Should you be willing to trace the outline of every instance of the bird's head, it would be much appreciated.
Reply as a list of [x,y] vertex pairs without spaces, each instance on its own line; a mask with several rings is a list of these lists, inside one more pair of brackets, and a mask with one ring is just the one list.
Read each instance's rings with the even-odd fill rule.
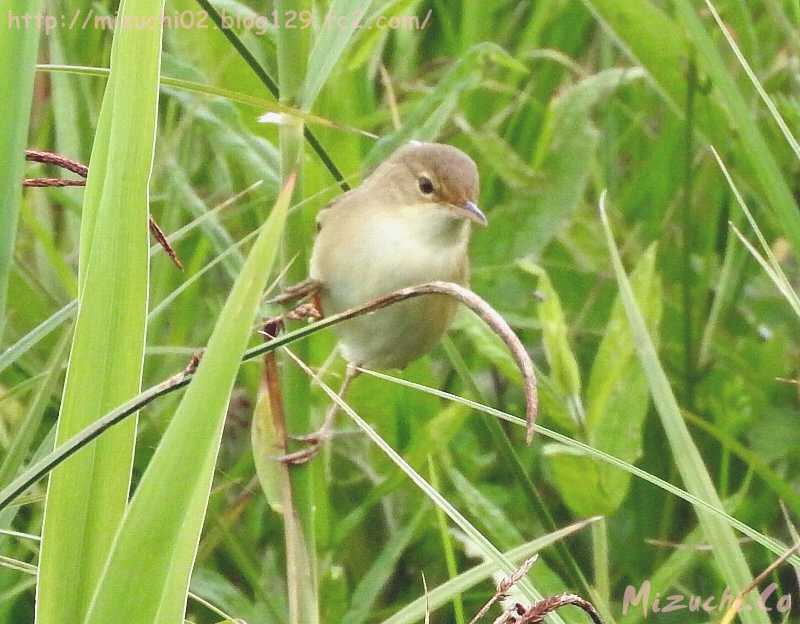
[[398,150],[376,171],[375,181],[380,184],[387,180],[380,174],[382,170],[389,174],[389,178],[405,201],[416,204],[429,204],[432,209],[448,211],[452,217],[469,220],[482,226],[487,226],[487,218],[478,206],[479,176],[476,165],[470,157],[460,150],[448,145],[432,143],[411,142]]

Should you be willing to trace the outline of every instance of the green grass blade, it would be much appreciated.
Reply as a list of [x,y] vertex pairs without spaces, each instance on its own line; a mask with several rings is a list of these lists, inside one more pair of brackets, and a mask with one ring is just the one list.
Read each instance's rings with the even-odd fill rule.
[[[471,523],[445,498],[437,491],[416,471],[365,421],[325,383],[317,377],[314,377],[321,388],[367,435],[411,480],[436,505],[459,527],[481,552],[483,556],[495,563],[497,567],[509,575],[513,574],[518,568],[508,559]],[[535,602],[543,598],[526,577],[522,578],[516,586],[531,603]],[[303,368],[308,375],[315,376],[300,359],[295,358],[296,362]],[[563,624],[563,620],[554,613],[550,620]]]
[[707,138],[720,145],[731,143],[731,127],[735,128],[743,162],[747,163],[754,182],[759,185],[772,207],[776,222],[783,228],[795,249],[800,249],[800,218],[790,189],[745,99],[739,91],[735,80],[728,70],[715,44],[707,32],[690,0],[673,0],[679,24],[673,20],[654,3],[649,0],[583,0],[586,4],[618,40],[622,47],[648,71],[659,90],[678,115],[682,114],[681,107],[686,100],[687,80],[685,74],[691,47],[695,49],[699,69],[709,76],[713,89],[697,111],[697,125]]
[[304,110],[310,110],[327,80],[344,51],[357,28],[358,22],[354,16],[365,14],[369,11],[372,0],[333,0],[330,4],[327,14],[322,23],[322,29],[319,36],[315,42],[309,57],[305,81],[301,95],[300,102]]
[[726,166],[716,150],[712,147],[710,148],[727,182],[746,218],[757,237],[763,253],[759,253],[751,243],[746,239],[735,225],[730,225],[743,244],[764,270],[790,305],[797,316],[800,317],[800,298],[784,272],[746,203]]
[[[305,112],[295,107],[288,106],[274,101],[228,89],[178,78],[162,75],[160,79],[161,88],[171,87],[186,92],[212,97],[219,97],[237,103],[249,106],[262,112],[272,112],[282,114],[307,123],[373,137],[370,133],[352,127],[340,125],[327,118]],[[71,74],[81,76],[92,76],[105,78],[109,77],[109,69],[104,67],[69,65],[40,64],[36,66],[37,71],[60,74]]]
[[429,505],[424,504],[414,515],[404,527],[400,528],[382,548],[371,567],[367,570],[351,594],[351,606],[341,620],[341,624],[362,624],[368,621],[373,610],[376,602],[398,564],[399,559],[415,538],[425,519],[429,516],[431,510]]
[[20,181],[23,176],[24,156],[28,134],[35,64],[39,41],[39,29],[21,24],[15,26],[10,18],[14,15],[21,16],[39,15],[42,0],[10,0],[3,3],[3,27],[0,33],[0,84],[4,84],[4,98],[5,112],[0,118],[0,186],[3,190],[0,200],[0,339],[5,326],[5,299],[12,262],[22,190]]
[[18,340],[0,355],[0,374],[13,364],[39,342],[66,321],[74,316],[78,307],[78,303],[76,299],[60,309]]
[[730,122],[738,130],[742,148],[740,152],[747,161],[772,209],[778,223],[783,229],[796,251],[800,250],[800,216],[792,193],[767,143],[747,102],[739,91],[735,79],[727,69],[718,49],[704,27],[695,8],[689,0],[674,0],[676,11],[691,40],[696,47],[701,67],[707,72],[717,90],[721,93],[723,102],[730,115]]
[[[787,545],[758,531],[724,511],[722,507],[716,506],[693,494],[630,463],[555,431],[535,424],[536,433],[572,448],[582,453],[626,471],[636,477],[654,485],[673,495],[713,514],[740,532],[779,556],[789,549]],[[498,409],[434,388],[372,370],[360,368],[361,372],[391,383],[398,384],[448,400],[494,416],[518,426],[526,426],[524,419]],[[800,565],[800,556],[794,555],[791,560],[794,565]],[[4,498],[0,492],[0,505]]]
[[787,142],[792,149],[796,157],[800,160],[800,145],[772,99],[766,91],[745,57],[729,30],[724,23],[713,3],[709,0],[705,0],[707,6],[734,53],[738,61],[742,67],[775,121],[779,127]]
[[[82,216],[79,279],[80,303],[57,431],[57,443],[72,437],[111,408],[139,393],[144,351],[148,286],[148,188],[155,136],[161,44],[160,28],[120,30],[115,37],[112,52],[112,75],[108,83],[95,139]],[[85,615],[127,503],[136,427],[135,419],[130,420],[64,464],[51,475],[45,512],[37,601],[37,624],[80,622]],[[158,0],[125,0],[121,14],[160,17],[163,4]]]
[[29,409],[24,421],[17,426],[13,439],[0,465],[0,485],[9,483],[22,465],[30,450],[43,419],[45,411],[51,399],[51,395],[58,391],[57,383],[60,379],[64,360],[69,348],[72,331],[72,327],[67,327],[53,349],[46,367],[45,378],[41,384]]
[[[251,251],[220,316],[199,367],[144,475],[124,519],[89,614],[85,624],[175,622],[184,616],[188,585],[205,513],[229,398],[263,290],[277,254],[294,182],[291,177]],[[151,555],[143,560],[142,551]]]
[[796,515],[800,516],[800,495],[793,488],[789,481],[782,477],[756,452],[748,448],[734,437],[717,426],[706,421],[694,414],[683,410],[684,416],[689,423],[713,437],[725,448],[738,457],[776,493],[780,498]]
[[429,141],[435,139],[440,129],[435,121],[440,121],[451,114],[455,108],[463,92],[478,85],[489,62],[517,67],[517,63],[502,47],[490,42],[483,42],[472,47],[463,54],[460,59],[438,82],[434,89],[419,101],[404,121],[404,125],[396,131],[384,137],[374,145],[365,162],[366,169],[373,167],[401,145],[412,139]]
[[[646,323],[639,309],[630,283],[624,269],[605,210],[604,196],[601,200],[600,213],[621,295],[635,341],[637,353],[648,381],[653,399],[669,441],[677,467],[688,490],[697,497],[720,509],[722,504],[697,448],[681,415],[680,410],[649,334]],[[734,594],[748,586],[752,579],[747,563],[731,528],[715,514],[708,513],[705,509],[696,508],[697,514],[707,540],[711,545],[721,573]],[[751,610],[740,613],[744,623],[764,623],[769,621],[764,612]]]
[[[498,568],[494,562],[485,562],[466,571],[428,592],[427,596],[423,596],[410,603],[380,624],[412,624],[424,619],[427,607],[433,611],[446,604],[455,596],[468,590],[489,578]],[[593,518],[578,522],[516,547],[503,554],[510,561],[515,563],[520,562],[558,541],[563,539],[581,530],[597,519]]]

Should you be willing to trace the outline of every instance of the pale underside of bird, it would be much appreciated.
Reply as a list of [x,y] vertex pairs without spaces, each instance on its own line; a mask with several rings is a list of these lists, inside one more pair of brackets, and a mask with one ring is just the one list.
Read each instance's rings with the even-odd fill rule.
[[[310,276],[321,284],[320,299],[325,314],[330,315],[358,306],[398,289],[438,280],[466,285],[469,277],[468,248],[471,221],[485,224],[485,218],[475,204],[478,186],[477,170],[471,159],[457,149],[445,145],[416,143],[399,150],[358,187],[344,195],[320,213],[319,230],[311,260]],[[341,353],[350,363],[377,368],[402,368],[434,347],[448,328],[456,311],[457,303],[444,295],[425,295],[346,322],[336,328]]]

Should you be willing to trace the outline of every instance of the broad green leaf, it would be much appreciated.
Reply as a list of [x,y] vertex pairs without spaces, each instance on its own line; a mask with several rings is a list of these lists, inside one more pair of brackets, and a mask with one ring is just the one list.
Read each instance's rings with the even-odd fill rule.
[[[718,509],[722,509],[722,504],[700,454],[683,419],[678,405],[660,361],[643,316],[637,304],[633,290],[622,263],[605,210],[603,198],[601,202],[601,216],[621,297],[634,339],[637,353],[668,440],[675,463],[689,492]],[[718,515],[710,513],[705,508],[695,507],[706,539],[710,544],[721,573],[734,595],[749,586],[753,579],[745,558],[731,528]],[[764,612],[757,609],[742,610],[740,615],[745,624],[769,622],[768,618]]]
[[[221,313],[197,371],[146,471],[126,513],[85,624],[103,624],[123,621],[127,624],[149,624],[153,622],[180,622],[184,615],[188,585],[204,517],[229,399],[241,358],[247,344],[260,299],[276,257],[294,184],[291,177],[255,243]],[[142,559],[143,551],[151,555]]]
[[25,26],[24,22],[14,23],[12,17],[17,15],[21,21],[25,16],[38,15],[42,4],[41,0],[9,0],[2,4],[3,18],[0,22],[0,83],[4,85],[4,96],[5,112],[0,118],[0,187],[3,191],[0,201],[0,339],[5,327],[6,292],[12,264],[18,217],[22,193],[21,181],[23,174],[33,87],[34,71],[39,41],[40,28]]
[[517,194],[509,204],[492,211],[489,228],[475,233],[475,256],[485,264],[505,264],[512,260],[524,257],[538,258],[542,251],[570,219],[581,204],[591,171],[600,136],[592,117],[596,107],[617,90],[644,76],[642,70],[635,69],[611,69],[600,72],[566,88],[550,102],[547,108],[544,125],[534,153],[526,156],[538,178],[534,192]]
[[[79,285],[79,306],[55,443],[63,442],[111,409],[139,393],[144,351],[148,287],[148,190],[156,126],[161,40],[160,21],[162,2],[158,0],[124,0],[120,15],[152,16],[157,27],[145,29],[119,29],[112,46],[111,70],[94,142],[81,222]],[[64,463],[51,474],[45,511],[37,604],[37,624],[83,621],[128,500],[136,425],[133,418]]]
[[517,154],[513,147],[495,132],[485,130],[481,131],[470,129],[468,136],[476,153],[480,158],[480,162],[485,162],[492,168],[494,173],[510,188],[518,192],[534,188],[540,180],[536,173],[527,162]]
[[282,468],[279,462],[275,461],[275,457],[281,454],[281,450],[275,445],[278,435],[275,429],[270,404],[270,399],[266,384],[262,383],[253,413],[251,427],[251,443],[256,473],[263,492],[272,510],[282,514],[281,489]]
[[[606,329],[593,363],[586,395],[587,407],[587,439],[592,446],[631,463],[635,462],[642,456],[642,430],[649,405],[649,393],[644,375],[635,358],[634,341],[627,323],[622,301],[618,295],[613,305]],[[590,457],[559,445],[549,445],[548,450],[548,463],[559,491],[567,504],[574,512],[583,515],[612,515],[627,496],[631,475],[614,469],[606,464],[599,464]],[[631,276],[631,282],[638,304],[642,310],[652,335],[657,335],[661,311],[660,283],[655,272],[656,247],[654,243],[645,253]],[[592,483],[591,487],[574,488],[576,479]]]
[[518,265],[524,270],[539,277],[538,287],[542,300],[538,305],[538,314],[541,327],[544,348],[551,376],[558,390],[567,400],[573,420],[582,425],[585,419],[581,395],[582,385],[579,366],[569,342],[567,324],[559,296],[545,270],[523,259]]

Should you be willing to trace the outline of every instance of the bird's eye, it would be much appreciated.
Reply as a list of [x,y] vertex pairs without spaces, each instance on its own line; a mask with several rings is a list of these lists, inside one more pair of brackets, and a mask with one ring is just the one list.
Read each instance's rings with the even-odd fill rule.
[[434,193],[434,186],[432,182],[429,178],[423,176],[419,178],[418,183],[420,191],[424,194],[428,195]]

